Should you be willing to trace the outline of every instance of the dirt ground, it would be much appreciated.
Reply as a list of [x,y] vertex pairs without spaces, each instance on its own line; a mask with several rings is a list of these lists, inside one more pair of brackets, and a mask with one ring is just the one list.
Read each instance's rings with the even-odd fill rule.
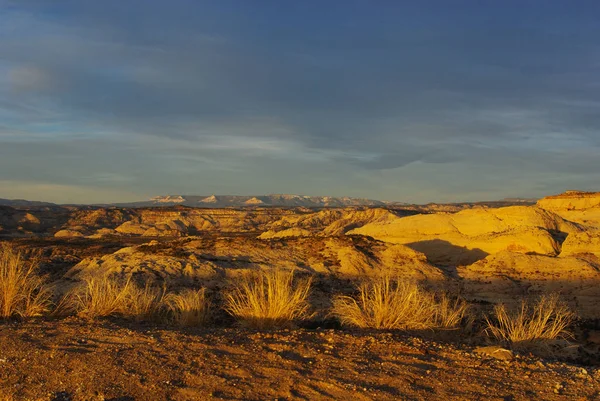
[[286,330],[262,333],[232,328],[179,330],[114,321],[87,322],[72,318],[60,321],[0,322],[0,400],[50,400],[54,401],[109,400],[342,400],[600,400],[600,368],[537,359],[529,356],[518,356],[509,363],[473,353],[473,347],[431,340],[399,333],[363,332],[323,329]]

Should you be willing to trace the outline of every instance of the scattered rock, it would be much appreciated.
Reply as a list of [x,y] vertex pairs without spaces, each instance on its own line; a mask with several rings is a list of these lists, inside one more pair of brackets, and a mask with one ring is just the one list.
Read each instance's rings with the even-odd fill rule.
[[563,392],[564,388],[564,387],[561,383],[557,383],[554,388],[554,393],[557,394],[561,394]]
[[514,357],[513,352],[507,349],[497,346],[485,346],[483,347],[479,347],[474,349],[475,353],[486,355],[499,360],[511,361]]
[[581,368],[576,372],[575,377],[576,377],[580,379],[587,379],[589,378],[589,374],[587,370],[585,368]]

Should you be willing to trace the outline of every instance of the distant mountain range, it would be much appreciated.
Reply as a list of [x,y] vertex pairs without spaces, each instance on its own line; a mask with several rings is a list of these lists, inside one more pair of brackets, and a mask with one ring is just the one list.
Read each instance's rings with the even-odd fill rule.
[[283,194],[271,194],[273,195],[251,196],[221,195],[199,196],[176,195],[160,196],[155,197],[148,201],[128,203],[119,203],[118,206],[133,207],[166,206],[180,205],[194,207],[218,208],[225,207],[310,207],[336,207],[359,206],[386,206],[389,202],[367,199],[346,197],[310,196]]
[[32,201],[20,199],[4,199],[0,198],[0,206],[23,207],[46,207],[59,206],[53,203],[37,201]]
[[[68,206],[76,207],[85,206],[92,207],[97,206],[108,207],[112,206],[121,207],[133,207],[181,206],[207,208],[242,207],[303,207],[312,208],[361,206],[376,207],[400,207],[407,206],[411,204],[400,202],[381,201],[363,198],[295,195],[289,194],[273,194],[269,195],[249,196],[225,195],[195,196],[181,195],[175,195],[157,196],[149,200],[134,202],[107,204],[79,205],[74,204],[62,205],[46,202],[22,200],[0,199],[0,206],[9,206],[19,208],[34,208]],[[442,205],[455,205],[461,208],[466,206],[479,204],[483,206],[496,207],[514,204],[534,204],[537,199],[521,198],[507,198],[499,201],[485,202],[465,202],[453,204],[438,204]]]
[[[106,204],[98,204],[94,206],[142,207],[165,206],[175,206],[179,205],[191,207],[216,208],[229,207],[303,207],[336,207],[359,206],[385,206],[391,204],[401,205],[401,203],[389,202],[367,199],[346,197],[310,196],[279,194],[274,195],[254,196],[220,195],[200,196],[174,195],[158,196],[146,201]],[[8,206],[20,208],[39,207],[49,207],[62,206],[54,203],[16,199],[0,199],[0,206]],[[71,203],[70,206],[78,206]]]

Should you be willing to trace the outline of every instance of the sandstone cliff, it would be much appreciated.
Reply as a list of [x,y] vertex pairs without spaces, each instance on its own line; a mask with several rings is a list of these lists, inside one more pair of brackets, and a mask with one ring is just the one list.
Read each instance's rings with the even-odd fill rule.
[[573,233],[569,235],[563,243],[560,255],[562,257],[580,255],[591,254],[600,257],[600,231],[594,230],[596,231],[592,231],[577,233]]
[[600,192],[567,191],[565,193],[553,196],[549,196],[539,200],[536,204],[541,208],[551,211],[570,221],[581,223],[591,228],[600,230]]
[[362,227],[349,231],[348,234],[366,235],[387,242],[403,244],[426,254],[430,261],[441,264],[450,265],[470,264],[486,256],[504,250],[525,253],[533,253],[554,256],[560,252],[560,241],[566,234],[581,232],[580,227],[551,212],[536,207],[515,206],[497,209],[476,209],[466,210],[453,214],[439,214],[419,215],[366,224]]

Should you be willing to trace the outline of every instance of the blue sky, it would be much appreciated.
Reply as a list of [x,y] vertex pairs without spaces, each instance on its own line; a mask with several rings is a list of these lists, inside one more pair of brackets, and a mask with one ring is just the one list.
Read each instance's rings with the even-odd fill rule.
[[162,194],[240,194],[297,193],[311,195],[350,196],[411,202],[483,200],[513,196],[536,197],[569,189],[600,190],[600,3],[593,1],[226,1],[12,1],[0,0],[0,198],[23,198],[60,202],[111,202],[139,200]]

